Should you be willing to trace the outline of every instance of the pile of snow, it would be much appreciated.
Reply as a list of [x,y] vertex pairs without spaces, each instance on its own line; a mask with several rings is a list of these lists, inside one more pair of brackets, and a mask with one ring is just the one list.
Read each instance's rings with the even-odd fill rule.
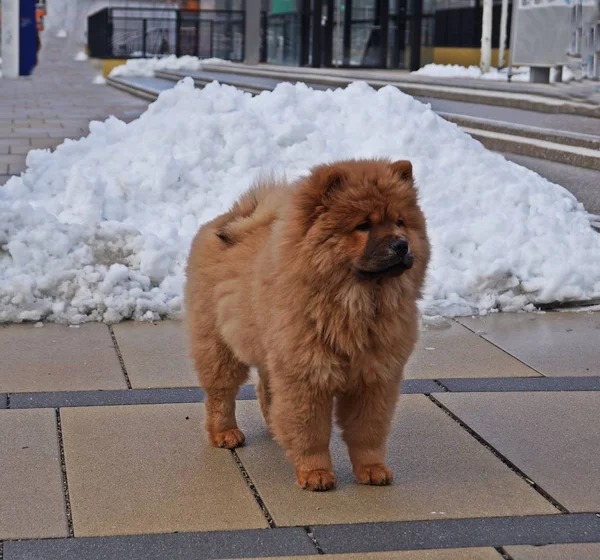
[[164,92],[139,119],[128,124],[114,118],[90,124],[90,135],[78,141],[67,140],[53,152],[39,150],[28,153],[26,174],[12,178],[0,191],[0,321],[44,320],[77,323],[93,320],[115,322],[125,318],[150,319],[180,315],[185,264],[191,241],[199,226],[227,209],[261,172],[286,173],[290,180],[306,173],[314,164],[346,158],[382,156],[412,160],[433,246],[433,256],[423,308],[427,314],[444,316],[529,309],[537,302],[580,300],[600,296],[600,235],[593,230],[583,206],[566,190],[486,149],[452,123],[442,120],[426,105],[390,86],[375,91],[361,82],[339,91],[315,91],[303,85],[280,84],[275,90],[253,97],[235,88],[214,83],[199,91],[188,77],[173,89]]
[[79,51],[74,58],[74,61],[87,61],[88,59],[88,55],[83,51]]
[[106,81],[104,77],[100,74],[99,74],[95,76],[92,82],[94,84],[98,85],[102,85],[106,84]]
[[60,29],[56,34],[56,38],[58,38],[62,39],[67,38],[68,35],[66,30],[64,29]]
[[[428,64],[418,70],[411,73],[415,75],[446,78],[465,78],[502,81],[508,81],[508,68],[491,68],[489,72],[483,73],[479,67],[475,66],[466,67],[457,65]],[[530,78],[530,68],[525,66],[513,68],[513,74],[510,80],[515,81],[529,82]],[[563,66],[562,73],[562,81],[567,82],[573,80],[575,76],[569,68]],[[557,76],[558,69],[553,68],[551,72],[550,81],[555,83]]]
[[178,57],[174,55],[170,55],[164,57],[129,59],[125,64],[115,67],[108,76],[112,77],[125,76],[148,77],[153,77],[156,71],[200,71],[203,64],[232,64],[229,61],[217,58],[207,58],[203,59],[193,56],[184,56]]

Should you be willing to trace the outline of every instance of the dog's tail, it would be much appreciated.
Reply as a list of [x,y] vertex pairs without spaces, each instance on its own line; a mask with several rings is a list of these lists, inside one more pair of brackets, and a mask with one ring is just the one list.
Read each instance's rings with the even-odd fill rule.
[[238,243],[247,235],[258,228],[270,225],[276,217],[279,209],[288,190],[286,184],[282,181],[270,177],[261,180],[254,184],[232,207],[225,215],[223,220],[216,229],[216,234],[222,242],[228,245],[234,245]]

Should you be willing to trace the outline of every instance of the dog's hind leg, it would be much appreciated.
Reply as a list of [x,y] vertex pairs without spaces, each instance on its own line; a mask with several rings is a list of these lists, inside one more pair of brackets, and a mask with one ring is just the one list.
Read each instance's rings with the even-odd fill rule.
[[272,398],[270,386],[265,370],[261,369],[259,372],[259,379],[257,385],[257,394],[262,414],[268,428],[271,429],[271,406]]
[[205,425],[208,439],[212,446],[231,449],[243,445],[245,438],[244,434],[238,427],[235,415],[236,398],[239,388],[247,378],[249,369],[247,365],[238,360],[227,346],[220,340],[201,339],[193,341],[192,348],[192,355],[199,378],[200,384],[205,392]]

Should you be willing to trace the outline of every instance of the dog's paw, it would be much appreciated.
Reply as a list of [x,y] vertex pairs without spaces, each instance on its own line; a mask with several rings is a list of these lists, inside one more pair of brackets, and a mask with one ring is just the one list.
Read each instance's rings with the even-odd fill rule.
[[373,465],[367,465],[359,467],[355,470],[355,474],[357,481],[361,484],[382,486],[391,484],[393,480],[393,473],[388,467],[383,464],[375,464]]
[[297,483],[301,488],[313,491],[326,491],[335,487],[336,481],[334,473],[328,470],[318,469],[317,470],[305,471],[297,471]]
[[213,446],[221,448],[232,449],[242,446],[245,441],[245,437],[242,431],[237,428],[210,434],[210,439]]

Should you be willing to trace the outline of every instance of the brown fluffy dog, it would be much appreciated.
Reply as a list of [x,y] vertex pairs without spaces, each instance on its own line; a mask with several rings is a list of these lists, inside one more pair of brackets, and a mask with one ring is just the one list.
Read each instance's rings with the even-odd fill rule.
[[333,410],[349,450],[355,476],[360,483],[382,485],[392,482],[392,473],[385,464],[386,442],[405,365],[419,335],[417,306],[430,254],[424,216],[419,208],[409,161],[359,160],[315,167],[309,176],[289,186],[270,180],[259,184],[245,194],[229,211],[202,227],[194,240],[187,270],[186,305],[192,355],[206,398],[206,428],[210,442],[217,447],[235,448],[245,441],[235,419],[235,397],[252,364],[259,369],[258,397],[265,420],[296,469],[297,482],[303,489],[326,490],[336,485],[329,449]]

